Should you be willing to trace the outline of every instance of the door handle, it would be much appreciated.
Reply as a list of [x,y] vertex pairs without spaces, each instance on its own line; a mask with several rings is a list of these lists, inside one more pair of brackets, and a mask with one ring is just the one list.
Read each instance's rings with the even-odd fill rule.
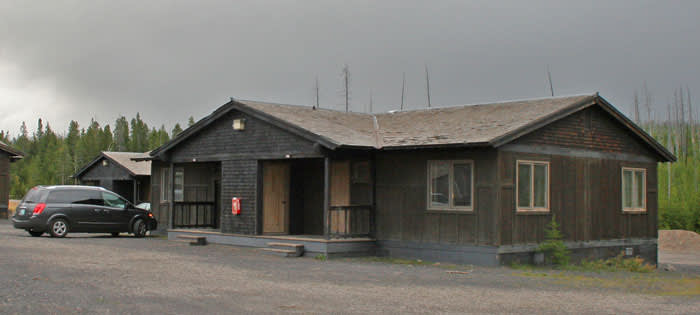
[[98,213],[102,210],[100,209],[93,209],[94,212],[98,212]]

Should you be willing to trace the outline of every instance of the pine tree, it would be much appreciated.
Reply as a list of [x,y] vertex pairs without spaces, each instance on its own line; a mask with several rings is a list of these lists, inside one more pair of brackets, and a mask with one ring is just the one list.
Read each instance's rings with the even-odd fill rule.
[[171,135],[173,138],[180,134],[183,131],[179,123],[176,123],[173,129],[172,130]]

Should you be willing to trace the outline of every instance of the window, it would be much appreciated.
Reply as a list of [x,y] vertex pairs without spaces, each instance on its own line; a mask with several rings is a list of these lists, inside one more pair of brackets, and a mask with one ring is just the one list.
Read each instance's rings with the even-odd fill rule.
[[428,210],[473,210],[473,162],[462,160],[437,160],[428,162]]
[[175,168],[174,181],[174,201],[179,202],[185,201],[184,200],[184,169],[182,168]]
[[646,189],[646,170],[637,168],[628,168],[622,167],[622,205],[623,211],[638,212],[642,212],[646,211],[646,199],[645,195]]
[[72,204],[95,205],[101,206],[105,204],[104,203],[99,191],[95,190],[74,190],[72,198],[73,200]]
[[123,209],[125,209],[127,204],[126,200],[125,200],[114,194],[110,193],[102,192],[102,198],[104,201],[104,205],[108,207]]
[[161,171],[161,201],[166,202],[170,200],[170,194],[171,190],[169,173],[169,169],[167,168],[162,168]]
[[517,211],[549,211],[549,162],[527,161],[517,161],[516,179]]

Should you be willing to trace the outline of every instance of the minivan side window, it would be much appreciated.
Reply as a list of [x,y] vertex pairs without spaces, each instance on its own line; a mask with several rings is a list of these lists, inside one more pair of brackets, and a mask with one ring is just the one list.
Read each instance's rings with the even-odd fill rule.
[[55,191],[51,191],[46,201],[47,203],[62,204],[70,204],[74,202],[75,201],[75,197],[77,197],[76,192],[71,190],[59,190]]
[[22,200],[21,203],[29,203],[33,204],[42,202],[45,198],[47,194],[47,190],[35,187],[31,189],[30,189]]
[[116,195],[110,193],[102,192],[102,197],[104,201],[105,206],[110,207],[124,209],[126,208],[127,202],[123,199]]
[[91,190],[76,190],[71,192],[75,194],[73,197],[73,204],[77,204],[96,205],[100,206],[104,205],[102,198],[99,191]]

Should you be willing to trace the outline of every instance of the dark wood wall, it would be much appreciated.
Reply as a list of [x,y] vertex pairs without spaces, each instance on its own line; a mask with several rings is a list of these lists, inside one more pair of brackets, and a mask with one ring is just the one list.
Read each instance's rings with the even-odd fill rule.
[[10,157],[5,151],[0,151],[0,218],[6,216],[9,201],[10,183],[10,179],[9,175],[10,171]]
[[[499,158],[501,201],[501,245],[535,243],[544,240],[544,227],[555,216],[566,239],[572,241],[583,241],[656,237],[658,225],[657,218],[658,203],[657,188],[657,155],[623,126],[598,107],[592,107],[546,126],[501,148],[499,152]],[[516,160],[550,161],[550,213],[542,214],[517,213],[515,208]],[[622,213],[621,170],[623,166],[647,169],[647,212],[642,214]]]
[[[657,182],[656,163],[565,156],[514,152],[501,152],[499,157],[501,185],[501,223],[501,245],[534,243],[544,241],[544,229],[554,214],[567,241],[582,241],[657,237]],[[517,160],[533,160],[550,162],[550,212],[545,214],[535,214],[515,211],[515,172]],[[642,214],[622,213],[621,170],[622,166],[647,169],[647,212]]]
[[158,222],[158,228],[163,230],[168,228],[170,217],[170,206],[168,202],[162,202],[162,194],[166,193],[162,188],[161,182],[163,173],[169,174],[169,164],[161,161],[152,161],[151,170],[150,189],[151,211],[153,212],[154,216]]
[[[171,162],[179,163],[194,162],[221,162],[221,231],[227,233],[253,234],[260,233],[257,220],[258,210],[257,206],[259,161],[265,160],[286,159],[288,154],[293,159],[304,157],[321,157],[317,147],[309,140],[271,124],[236,111],[232,111],[213,122],[208,126],[173,148],[152,165],[152,200],[160,200],[160,187],[159,166],[166,166]],[[239,197],[241,201],[241,215],[231,215],[231,197]],[[245,130],[235,132],[232,128],[232,121],[237,118],[246,118]],[[159,204],[160,212],[168,212],[166,204]]]
[[133,177],[122,167],[116,164],[111,161],[105,166],[102,164],[103,158],[96,163],[89,169],[81,175],[78,179],[81,183],[86,182],[98,181],[100,186],[110,190],[114,189],[113,181],[118,180],[133,180]]
[[[377,239],[465,245],[496,245],[498,240],[497,226],[498,210],[495,206],[498,199],[496,186],[497,180],[497,151],[492,149],[478,150],[437,150],[380,152],[376,153],[376,207]],[[465,159],[474,161],[474,212],[427,211],[427,161],[440,159]]]

